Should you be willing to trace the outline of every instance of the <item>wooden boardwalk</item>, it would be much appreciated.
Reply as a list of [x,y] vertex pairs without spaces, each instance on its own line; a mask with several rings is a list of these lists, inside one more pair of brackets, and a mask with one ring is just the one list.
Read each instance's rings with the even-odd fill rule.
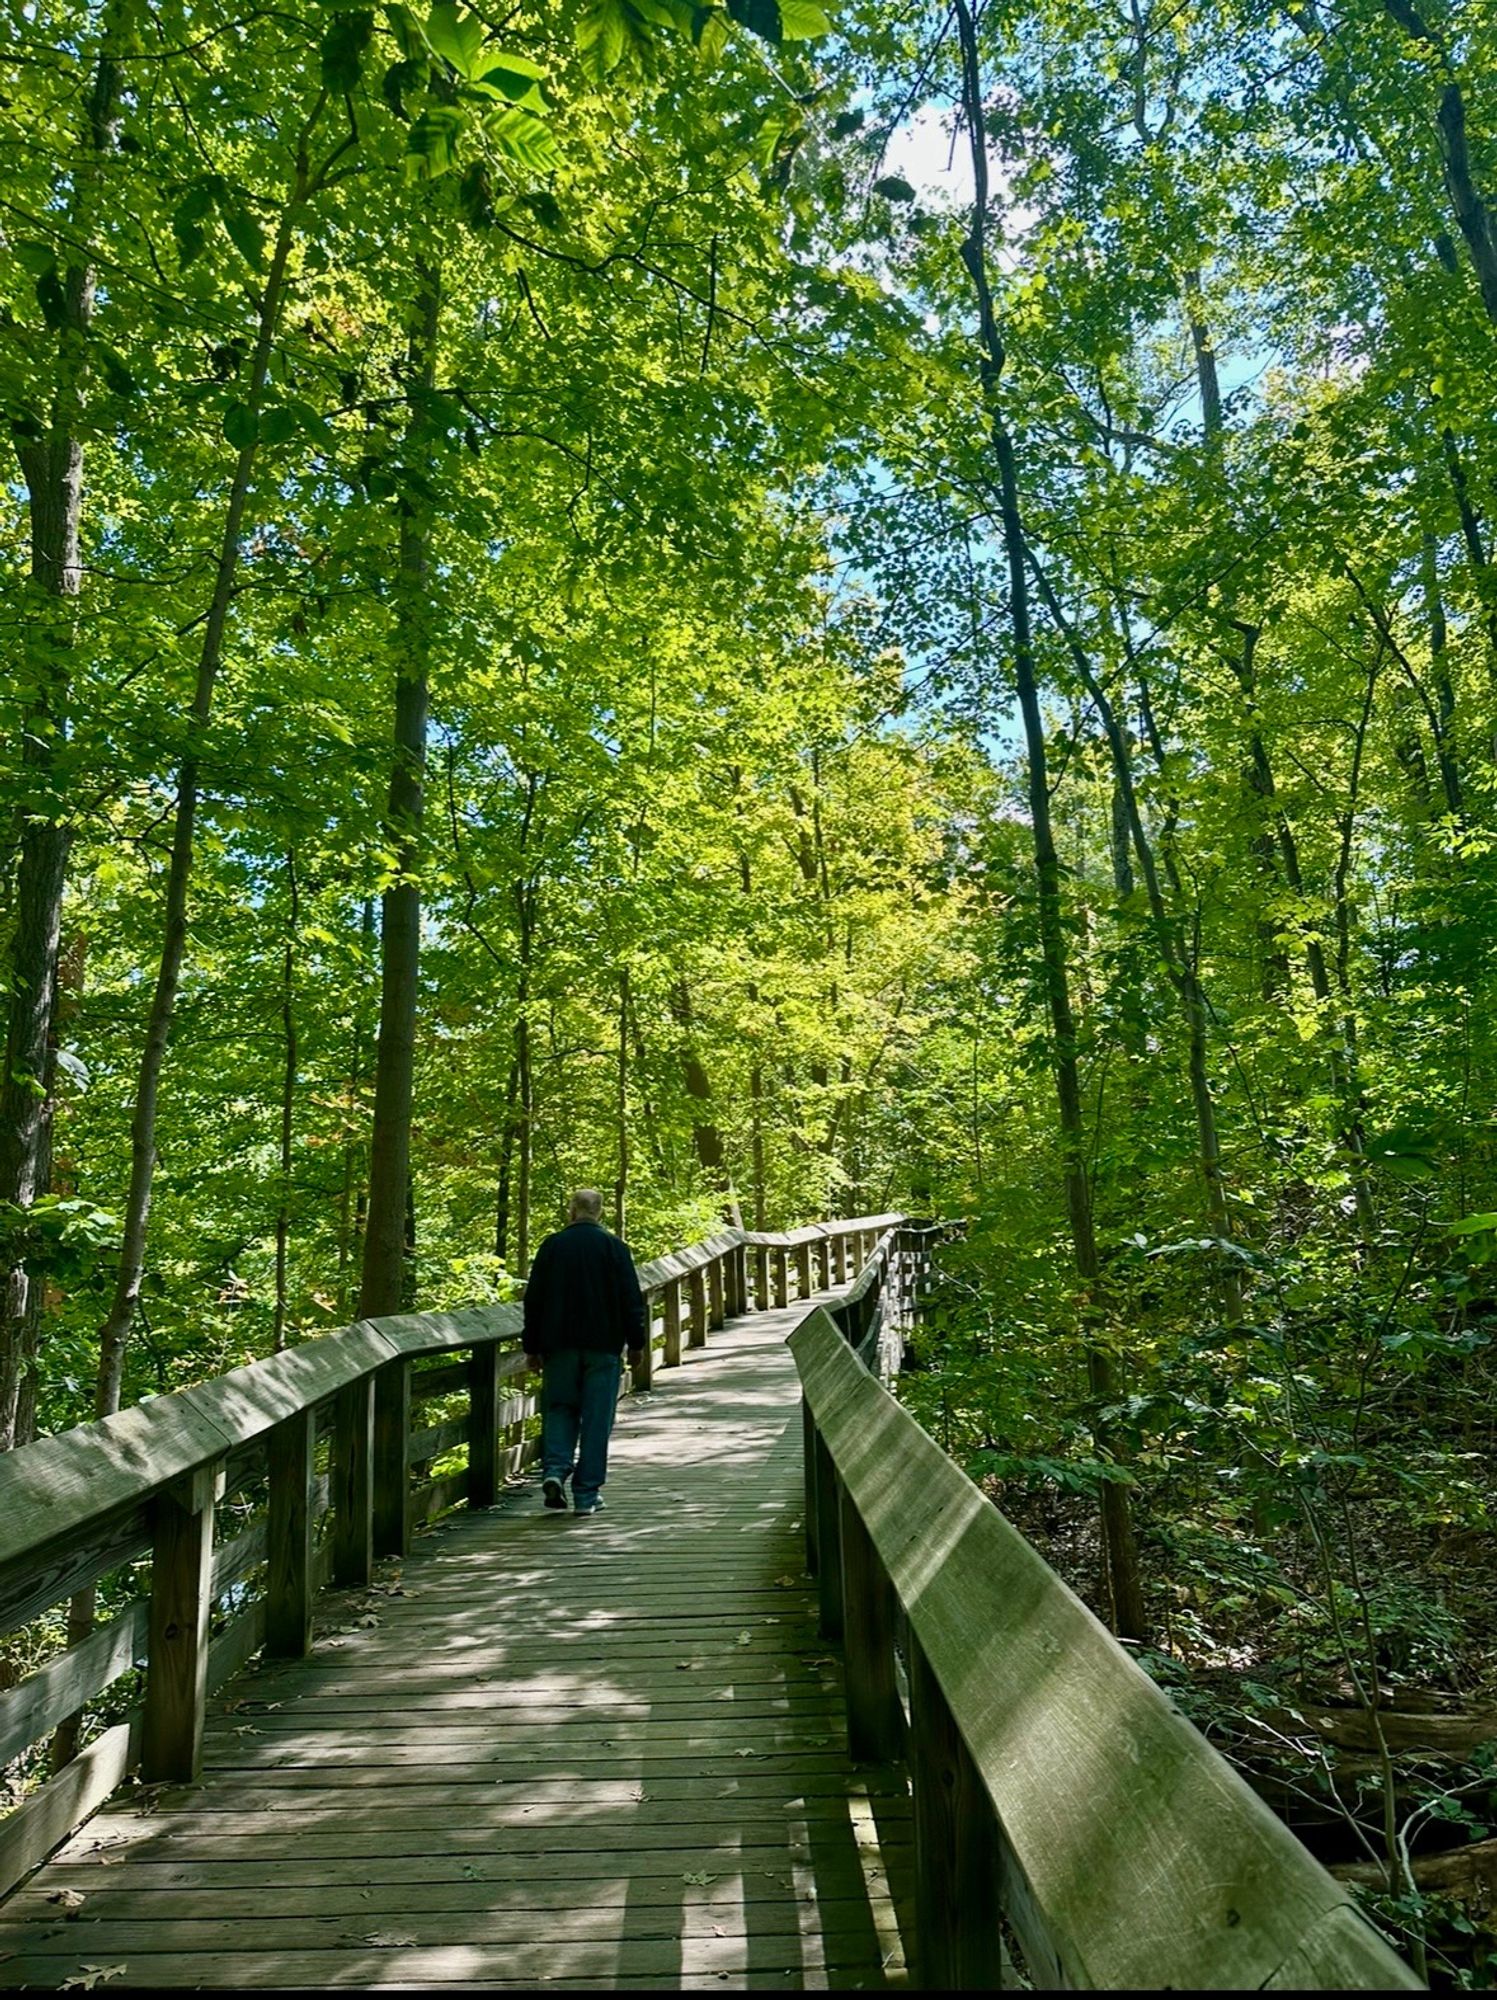
[[591,1519],[542,1513],[533,1481],[486,1513],[449,1515],[368,1596],[324,1600],[345,1622],[319,1637],[309,1660],[248,1671],[212,1702],[202,1783],[121,1794],[0,1909],[0,1986],[82,1984],[221,1987],[428,1986],[619,1988],[874,1988],[905,1983],[911,1865],[909,1800],[902,1776],[854,1767],[846,1754],[839,1660],[816,1635],[814,1595],[803,1574],[799,1387],[785,1337],[807,1306],[737,1320],[621,1409],[603,1514]]

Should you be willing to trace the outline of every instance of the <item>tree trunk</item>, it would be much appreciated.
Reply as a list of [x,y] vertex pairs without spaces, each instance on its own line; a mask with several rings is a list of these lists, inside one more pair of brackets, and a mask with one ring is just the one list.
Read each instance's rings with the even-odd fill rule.
[[[997,469],[1015,676],[1026,741],[1029,802],[1043,978],[1051,1027],[1052,1060],[1058,1103],[1064,1185],[1076,1268],[1088,1309],[1095,1306],[1101,1278],[1086,1161],[1086,1138],[1060,890],[1060,866],[1054,838],[1044,730],[1032,644],[1025,542],[1013,443],[996,398],[1006,355],[993,311],[986,252],[988,169],[984,105],[975,27],[968,0],[954,0],[962,57],[963,102],[974,176],[971,228],[961,250],[976,292],[982,353],[979,366]],[[1127,1488],[1111,1479],[1102,1485],[1101,1510],[1115,1629],[1123,1636],[1142,1639],[1148,1632]],[[1088,1376],[1093,1396],[1101,1402],[1117,1394],[1112,1355],[1094,1342],[1087,1343]]]
[[[421,923],[419,878],[431,656],[431,616],[428,597],[431,527],[430,504],[408,491],[399,502],[397,644],[393,753],[385,823],[387,845],[395,857],[394,876],[381,898],[381,989],[367,1216],[358,1312],[364,1318],[399,1312],[407,1283],[407,1223]],[[430,391],[434,382],[441,295],[440,270],[422,258],[417,263],[417,289],[407,353],[407,379],[414,389]],[[427,403],[413,400],[403,443],[407,456],[425,458],[431,429]]]
[[280,1117],[280,1187],[275,1230],[275,1292],[273,1351],[279,1353],[286,1345],[288,1261],[294,1108],[298,1065],[297,1028],[295,1010],[295,957],[299,920],[299,888],[294,848],[286,853],[286,866],[289,903],[287,931],[284,945],[281,1008],[283,1032],[283,1066]]
[[627,1235],[630,1154],[629,1150],[628,1115],[629,1040],[628,1029],[630,975],[626,965],[619,973],[620,993],[618,1017],[615,1112],[617,1167],[614,1191],[613,1218],[614,1230],[621,1236]]
[[338,1259],[338,1312],[340,1319],[347,1314],[350,1301],[350,1270],[360,1251],[365,1210],[365,1141],[358,1127],[366,1048],[365,969],[373,960],[375,936],[374,900],[368,895],[363,899],[361,917],[361,970],[353,1014],[349,1066],[348,1112],[349,1130],[343,1148],[343,1175],[339,1206]]
[[[119,1408],[126,1344],[138,1301],[144,1265],[153,1182],[159,1094],[187,939],[188,895],[193,862],[199,779],[199,747],[209,725],[239,561],[242,530],[258,448],[253,436],[237,450],[196,677],[186,753],[178,769],[161,953],[138,1074],[131,1128],[131,1166],[118,1271],[110,1308],[100,1331],[95,1414],[101,1417]],[[258,415],[264,394],[285,298],[295,216],[309,193],[306,154],[311,122],[301,137],[293,189],[281,217],[261,298],[246,403]]]
[[[81,587],[80,543],[83,491],[82,422],[95,298],[95,272],[88,252],[99,193],[99,167],[116,145],[122,74],[114,50],[116,13],[110,8],[86,110],[88,152],[77,178],[66,231],[84,249],[63,273],[52,402],[39,434],[16,431],[17,452],[29,509],[30,575],[24,608],[30,698],[21,752],[25,800],[8,975],[9,1008],[0,1082],[0,1203],[24,1212],[50,1191],[51,1072],[62,910],[71,832],[58,791],[57,760],[69,728],[75,608]],[[17,1412],[22,1380],[40,1323],[41,1299],[23,1257],[4,1270],[0,1301],[0,1451],[17,1443]]]

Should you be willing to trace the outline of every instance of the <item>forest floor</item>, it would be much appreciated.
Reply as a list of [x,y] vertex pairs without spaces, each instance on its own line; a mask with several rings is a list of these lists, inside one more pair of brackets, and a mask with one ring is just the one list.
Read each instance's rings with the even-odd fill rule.
[[[1422,1933],[1433,1987],[1488,1990],[1497,1986],[1497,1544],[1491,1534],[1412,1524],[1389,1510],[1368,1508],[1356,1526],[1359,1574],[1377,1579],[1371,1639],[1379,1670],[1375,1719],[1357,1605],[1338,1601],[1340,1640],[1311,1539],[1291,1523],[1259,1536],[1249,1523],[1188,1514],[1160,1527],[1140,1522],[1153,1628],[1153,1644],[1133,1648],[1140,1662],[1332,1872],[1355,1885],[1371,1912],[1394,1936]],[[1086,1496],[988,1483],[989,1493],[1058,1573],[1105,1620],[1107,1593],[1095,1502]],[[1381,1733],[1393,1779],[1394,1813],[1386,1813]],[[1391,1819],[1400,1890],[1390,1890],[1387,1827]]]

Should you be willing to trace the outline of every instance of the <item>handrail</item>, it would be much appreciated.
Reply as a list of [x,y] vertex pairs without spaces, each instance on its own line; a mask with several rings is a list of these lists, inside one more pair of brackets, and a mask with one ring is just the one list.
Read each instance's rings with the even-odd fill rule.
[[[815,1306],[790,1337],[804,1393],[808,1524],[816,1563],[824,1636],[843,1638],[849,1743],[856,1757],[908,1761],[914,1797],[918,1978],[927,1989],[986,1989],[1007,1983],[1000,1916],[1018,1939],[1035,1986],[1137,1989],[1420,1988],[1413,1975],[1329,1875],[863,1363],[831,1312]],[[905,1653],[909,1714],[899,1693],[896,1650]]]
[[[258,1650],[295,1658],[310,1649],[314,1599],[323,1584],[367,1585],[377,1556],[405,1554],[414,1526],[455,1503],[485,1508],[537,1449],[524,1430],[538,1403],[525,1384],[521,1308],[507,1305],[366,1319],[275,1355],[0,1456],[0,1636],[10,1632],[124,1565],[150,1557],[151,1594],[0,1695],[0,1768],[145,1660],[145,1697],[129,1720],[107,1731],[0,1823],[0,1896],[100,1804],[137,1759],[143,1779],[191,1781],[199,1770],[207,1695]],[[673,1367],[728,1317],[789,1302],[846,1280],[891,1218],[854,1218],[772,1235],[731,1228],[636,1268],[651,1328],[631,1385],[647,1390],[657,1361]],[[231,1540],[213,1545],[217,1503],[238,1492],[265,1514]],[[412,1425],[413,1406],[464,1396],[467,1413]],[[429,1477],[431,1460],[467,1442],[465,1468]],[[214,1604],[228,1594],[236,1607],[224,1630],[209,1636]],[[254,1605],[240,1606],[246,1579],[263,1568],[266,1588]],[[332,1518],[321,1548],[314,1530],[324,1512]],[[327,1473],[318,1475],[318,1450],[325,1435]]]

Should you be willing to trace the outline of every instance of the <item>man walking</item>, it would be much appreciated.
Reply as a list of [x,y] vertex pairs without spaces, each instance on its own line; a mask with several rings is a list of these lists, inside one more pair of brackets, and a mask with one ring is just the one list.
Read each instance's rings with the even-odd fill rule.
[[524,1347],[530,1368],[542,1371],[542,1450],[544,1506],[555,1511],[565,1509],[565,1481],[572,1477],[574,1511],[580,1515],[599,1511],[621,1372],[621,1351],[626,1347],[637,1365],[648,1337],[647,1311],[627,1245],[600,1225],[602,1198],[596,1190],[582,1189],[571,1197],[568,1226],[541,1241],[524,1290]]

